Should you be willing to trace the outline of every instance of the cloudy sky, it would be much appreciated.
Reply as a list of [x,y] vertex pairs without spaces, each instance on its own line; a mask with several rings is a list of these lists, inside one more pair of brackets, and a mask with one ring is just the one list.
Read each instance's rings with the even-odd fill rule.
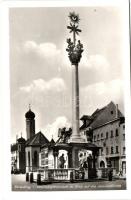
[[11,96],[11,123],[12,141],[15,141],[16,134],[20,135],[21,131],[26,138],[25,114],[28,110],[29,102],[31,105],[31,109],[36,113],[36,132],[41,130],[50,140],[53,134],[56,139],[58,127],[71,126],[71,67],[66,50],[66,39],[73,36],[68,31],[66,27],[69,23],[68,15],[70,11],[74,11],[80,15],[80,27],[82,31],[80,38],[84,46],[83,56],[79,65],[80,95],[80,117],[84,114],[91,114],[98,108],[100,108],[108,104],[111,100],[119,104],[119,108],[124,112],[123,103],[123,77],[122,73],[123,53],[123,44],[124,40],[123,31],[123,16],[119,7],[100,7],[46,8],[10,8],[9,20],[10,26],[10,74]]

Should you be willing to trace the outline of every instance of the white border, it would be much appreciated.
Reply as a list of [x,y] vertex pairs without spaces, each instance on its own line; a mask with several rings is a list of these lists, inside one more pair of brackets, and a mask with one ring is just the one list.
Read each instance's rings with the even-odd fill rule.
[[[128,0],[95,0],[88,0],[74,1],[76,0],[68,1],[63,1],[65,0],[59,1],[47,1],[7,1],[1,2],[0,7],[0,134],[1,138],[0,149],[0,158],[2,158],[0,165],[0,189],[2,192],[2,199],[21,199],[26,198],[26,199],[30,198],[35,199],[42,198],[55,199],[53,198],[62,199],[102,199],[131,199],[131,166],[130,157],[131,147],[130,143],[131,139],[130,126],[131,113],[130,88],[130,62],[129,57],[130,59],[129,48],[129,40],[128,35],[129,27],[128,8],[129,10]],[[12,192],[11,189],[10,161],[10,140],[11,142],[10,135],[10,104],[9,81],[9,44],[8,40],[9,36],[8,21],[8,9],[11,7],[67,7],[65,6],[72,7],[82,6],[80,7],[89,6],[120,6],[123,10],[124,16],[125,32],[126,40],[124,44],[124,48],[123,52],[125,69],[123,73],[125,78],[125,101],[126,131],[126,138],[127,144],[126,142],[127,156],[127,183],[128,189],[124,191],[93,191],[71,192],[54,192],[37,192]]]

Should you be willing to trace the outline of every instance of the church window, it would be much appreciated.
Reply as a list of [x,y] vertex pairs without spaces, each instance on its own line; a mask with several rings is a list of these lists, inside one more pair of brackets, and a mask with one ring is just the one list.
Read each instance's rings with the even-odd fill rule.
[[30,152],[28,152],[28,164],[30,167]]
[[21,150],[21,145],[19,143],[18,148],[19,153]]
[[38,155],[36,150],[34,153],[34,166],[37,167],[38,159]]

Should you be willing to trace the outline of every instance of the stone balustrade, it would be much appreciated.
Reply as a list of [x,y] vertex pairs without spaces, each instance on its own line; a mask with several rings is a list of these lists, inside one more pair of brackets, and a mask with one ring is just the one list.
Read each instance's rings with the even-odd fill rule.
[[[27,177],[26,178],[28,182],[28,180],[32,182],[37,182],[38,176],[39,175],[41,183],[42,182],[55,182],[59,181],[64,182],[70,182],[82,180],[86,180],[90,179],[88,172],[88,169],[83,171],[82,171],[78,169],[71,168],[67,169],[60,169],[62,168],[54,169],[46,169],[40,168],[31,172],[28,172],[29,176],[29,178]],[[99,179],[104,178],[108,178],[108,168],[100,168],[96,170],[96,177]],[[116,174],[116,170],[114,169],[112,169],[112,175],[114,176]],[[27,174],[25,175],[27,176]],[[33,181],[32,180],[33,178]],[[31,179],[30,178],[31,177]]]
[[74,171],[74,169],[45,169],[41,170],[37,170],[39,171],[37,172],[41,174],[41,180],[46,181],[46,180],[51,181],[69,181],[70,179],[70,173]]
[[[75,169],[71,168],[69,169],[38,169],[37,171],[29,172],[28,171],[29,176],[33,177],[33,181],[36,182],[37,182],[38,173],[40,176],[41,182],[54,182],[61,181],[66,182],[78,180],[84,180],[84,171],[80,171],[79,169]],[[87,172],[86,174],[86,180],[87,178]]]

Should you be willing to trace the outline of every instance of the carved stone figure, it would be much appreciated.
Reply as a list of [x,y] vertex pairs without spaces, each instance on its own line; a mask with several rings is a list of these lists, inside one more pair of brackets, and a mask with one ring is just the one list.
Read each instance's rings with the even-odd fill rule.
[[62,154],[59,159],[60,163],[59,167],[62,168],[64,168],[65,159],[64,158],[64,154]]

